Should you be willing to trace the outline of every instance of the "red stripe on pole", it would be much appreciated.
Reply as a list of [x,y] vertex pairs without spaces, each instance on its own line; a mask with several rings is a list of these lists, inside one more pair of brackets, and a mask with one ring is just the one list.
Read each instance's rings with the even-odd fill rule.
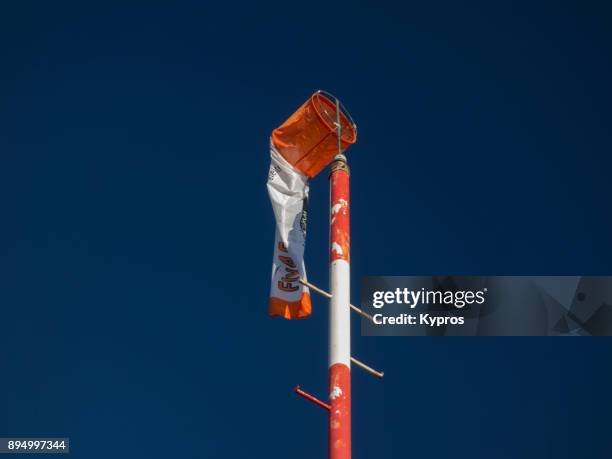
[[349,172],[345,169],[333,170],[331,177],[331,238],[330,257],[331,261],[341,259],[348,261],[350,260],[350,235],[349,212]]
[[336,364],[330,367],[329,372],[330,403],[329,426],[329,459],[350,459],[351,455],[351,417],[350,370],[346,365],[340,364]]

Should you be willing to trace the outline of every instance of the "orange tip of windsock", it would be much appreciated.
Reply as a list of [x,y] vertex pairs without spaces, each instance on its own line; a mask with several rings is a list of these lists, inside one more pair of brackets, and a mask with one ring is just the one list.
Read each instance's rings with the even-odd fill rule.
[[[314,177],[331,162],[338,153],[338,145],[336,97],[322,91],[317,91],[280,126],[272,131],[272,141],[277,151],[295,168],[308,177]],[[356,142],[357,134],[356,126],[348,113],[340,105],[341,147],[343,152],[351,145]]]
[[305,318],[310,316],[312,308],[311,305],[311,299],[308,291],[303,291],[298,301],[289,301],[276,297],[271,297],[269,303],[269,317],[282,317],[286,319]]

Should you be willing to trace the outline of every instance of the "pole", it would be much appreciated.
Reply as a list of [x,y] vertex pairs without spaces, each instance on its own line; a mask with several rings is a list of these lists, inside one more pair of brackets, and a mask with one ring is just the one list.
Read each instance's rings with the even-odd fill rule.
[[338,148],[339,152],[331,166],[330,186],[330,277],[331,295],[329,313],[329,424],[329,459],[351,459],[351,434],[350,341],[350,263],[349,192],[349,171],[346,159],[341,150],[340,104],[336,100],[338,139]]

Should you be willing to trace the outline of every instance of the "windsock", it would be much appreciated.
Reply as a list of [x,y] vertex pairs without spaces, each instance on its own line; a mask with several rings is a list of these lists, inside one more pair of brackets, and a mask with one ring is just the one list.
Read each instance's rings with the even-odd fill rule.
[[[304,257],[306,233],[309,184],[309,179],[315,176],[331,162],[338,152],[337,116],[335,98],[321,91],[317,91],[279,127],[273,131],[270,141],[270,153],[271,163],[268,176],[267,186],[276,221],[276,229],[269,309],[270,316],[280,316],[287,319],[308,317],[311,313],[311,303],[309,289],[300,282],[300,278],[306,280]],[[341,146],[343,151],[356,141],[356,128],[350,117],[341,112],[340,121],[342,127]]]
[[311,301],[308,288],[300,283],[300,278],[306,279],[304,260],[304,255],[307,220],[308,192],[309,192],[308,177],[301,173],[282,157],[271,142],[270,151],[271,163],[268,178],[267,186],[276,221],[276,230],[269,311],[270,316],[280,316],[287,319],[308,317],[311,313]]

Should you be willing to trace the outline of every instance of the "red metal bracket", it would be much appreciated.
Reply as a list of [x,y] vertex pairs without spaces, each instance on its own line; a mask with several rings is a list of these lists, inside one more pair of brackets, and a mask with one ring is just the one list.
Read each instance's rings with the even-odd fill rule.
[[307,393],[300,389],[299,385],[295,387],[294,392],[299,395],[319,406],[326,409],[327,411],[331,410],[331,406],[330,405],[323,402],[311,395]]

